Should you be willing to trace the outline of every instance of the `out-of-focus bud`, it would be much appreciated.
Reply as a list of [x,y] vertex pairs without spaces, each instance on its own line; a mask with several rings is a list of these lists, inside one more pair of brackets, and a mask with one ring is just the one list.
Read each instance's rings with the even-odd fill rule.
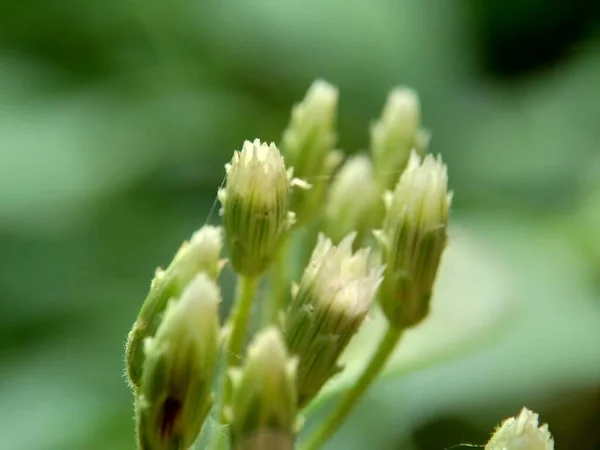
[[296,376],[297,359],[289,357],[280,331],[273,326],[258,333],[249,347],[244,367],[240,369],[232,369],[230,373],[233,386],[233,396],[230,411],[230,433],[233,450],[260,450],[264,449],[281,450],[290,450],[294,448],[297,403]]
[[289,210],[289,202],[290,188],[297,180],[291,178],[291,171],[286,171],[283,158],[275,145],[262,143],[257,139],[252,142],[245,140],[242,150],[235,152],[230,164],[226,164],[227,180],[225,188],[220,190],[218,196],[222,204],[221,211],[230,258],[232,266],[237,273],[247,276],[257,276],[262,274],[270,265],[283,238],[295,217]]
[[139,443],[142,450],[187,450],[192,446],[212,405],[211,387],[216,370],[218,358],[220,329],[218,312],[220,295],[217,285],[202,272],[189,283],[179,300],[170,302],[155,336],[145,340],[145,359],[139,392],[136,401]]
[[393,193],[386,192],[385,201],[387,210],[383,228],[374,232],[380,246],[382,262],[386,264],[383,281],[379,295],[381,306],[392,326],[399,328],[411,327],[417,324],[427,316],[434,283],[443,251],[446,247],[448,218],[451,196],[447,189],[447,170],[440,157],[426,156],[422,163],[417,154],[413,151],[406,169],[403,173]]
[[365,155],[357,155],[348,159],[336,175],[330,188],[325,206],[322,230],[336,245],[347,235],[354,231],[358,232],[355,244],[360,245],[366,233],[374,224],[374,212],[380,200],[378,186],[374,178],[372,165],[370,159]]
[[298,222],[303,224],[311,220],[321,207],[332,173],[342,160],[342,153],[334,148],[337,142],[336,126],[338,99],[338,91],[336,87],[322,80],[316,80],[310,87],[303,101],[293,106],[290,123],[283,134],[281,146],[283,154],[288,165],[293,167],[295,176],[308,182],[312,187],[307,190],[295,190],[292,194],[292,210],[296,213]]
[[220,260],[222,249],[222,227],[204,226],[192,235],[191,239],[183,244],[166,270],[157,269],[155,276],[151,283],[150,290],[128,337],[126,353],[126,360],[127,374],[132,387],[135,391],[139,386],[144,358],[144,339],[153,336],[159,325],[168,301],[173,298],[178,298],[186,286],[198,273],[202,272],[215,281],[223,265],[224,261]]
[[497,429],[488,443],[485,447],[485,450],[554,450],[554,442],[548,428],[547,424],[538,427],[538,423],[539,415],[525,408],[523,408],[518,416],[506,419]]
[[373,157],[375,173],[381,189],[392,189],[398,176],[406,168],[411,150],[415,150],[420,154],[425,154],[429,140],[429,134],[420,128],[420,103],[416,92],[409,88],[399,87],[392,90],[389,95],[380,119],[371,126],[371,149]]
[[381,280],[382,267],[372,265],[369,249],[361,249],[352,254],[352,244],[356,234],[352,233],[343,239],[337,247],[333,246],[332,242],[321,234],[299,285],[295,291],[284,321],[284,337],[290,353],[299,357],[298,376],[298,397],[299,407],[303,407],[314,398],[326,382],[341,369],[336,362],[362,323],[372,303]]

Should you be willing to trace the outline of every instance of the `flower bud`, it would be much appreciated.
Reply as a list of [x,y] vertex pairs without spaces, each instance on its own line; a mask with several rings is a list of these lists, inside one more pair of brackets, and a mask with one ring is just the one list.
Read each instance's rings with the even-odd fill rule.
[[233,385],[233,394],[231,408],[230,433],[233,450],[260,450],[264,449],[285,450],[294,448],[297,397],[296,386],[296,373],[297,359],[289,357],[280,332],[276,327],[270,327],[258,333],[249,347],[244,368],[234,369],[230,373]]
[[347,235],[354,231],[358,232],[355,244],[362,242],[364,235],[373,226],[374,210],[380,200],[377,182],[374,178],[370,159],[365,155],[357,155],[348,159],[336,175],[330,188],[325,206],[322,229],[325,234],[337,244]]
[[223,265],[220,259],[222,250],[222,228],[206,225],[193,234],[189,242],[184,242],[166,270],[157,269],[155,276],[151,283],[150,290],[128,337],[126,356],[127,373],[131,385],[135,391],[139,386],[144,358],[143,344],[145,338],[153,336],[159,325],[169,299],[179,297],[186,286],[197,274],[202,272],[215,281]]
[[335,129],[337,117],[338,91],[336,87],[322,80],[317,80],[310,87],[303,101],[293,106],[290,123],[283,134],[281,148],[288,164],[293,167],[295,176],[308,182],[312,187],[308,190],[295,190],[292,194],[292,210],[296,212],[298,223],[305,223],[311,219],[321,207],[331,175],[342,159],[342,153],[334,149],[337,142],[337,135]]
[[217,365],[219,348],[219,311],[220,295],[217,285],[202,272],[188,284],[179,300],[170,302],[155,336],[145,340],[146,355],[137,402],[138,436],[141,448],[145,450],[187,450],[192,446],[212,405],[211,388]]
[[386,211],[383,229],[373,232],[379,242],[382,258],[382,262],[386,264],[383,281],[379,295],[381,306],[392,326],[400,328],[414,326],[424,319],[428,313],[431,295],[441,257],[447,241],[447,227],[451,195],[447,190],[447,170],[440,158],[434,159],[431,155],[427,155],[422,163],[418,155],[413,151],[406,169],[402,175],[393,193],[387,192],[385,197]]
[[241,152],[235,152],[230,164],[226,165],[227,179],[225,188],[219,191],[219,199],[223,205],[221,211],[231,263],[235,271],[246,276],[257,276],[262,274],[270,265],[283,238],[293,220],[293,215],[289,210],[289,198],[291,181],[291,171],[286,172],[283,158],[274,144],[267,145],[257,139],[253,142],[245,141]]
[[420,154],[424,154],[427,148],[429,139],[427,132],[420,129],[420,103],[416,92],[406,87],[398,87],[391,91],[383,110],[382,116],[371,128],[371,148],[376,176],[382,189],[392,189],[398,176],[406,168],[411,150],[415,150]]
[[523,408],[518,416],[506,419],[497,429],[488,443],[485,447],[485,450],[554,450],[554,442],[549,431],[547,423],[538,427],[538,423],[539,415],[525,408]]
[[284,321],[284,336],[289,352],[299,358],[298,377],[299,407],[303,407],[314,398],[326,382],[340,370],[337,360],[362,323],[372,303],[380,282],[383,268],[379,266],[372,266],[368,249],[361,249],[353,254],[352,245],[356,234],[352,233],[344,238],[336,248],[332,242],[321,234],[299,285],[295,291]]

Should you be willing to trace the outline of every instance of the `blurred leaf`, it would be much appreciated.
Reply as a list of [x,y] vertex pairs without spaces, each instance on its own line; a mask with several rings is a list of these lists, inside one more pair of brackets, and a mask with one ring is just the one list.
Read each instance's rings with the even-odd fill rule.
[[594,264],[596,269],[600,268],[600,235],[597,230],[600,230],[600,157],[596,156],[587,165],[582,174],[577,205],[577,212],[575,216],[570,214],[564,218],[565,226],[569,228],[573,240],[582,254]]
[[[600,94],[600,85],[595,81],[600,70],[600,60],[597,41],[577,49],[568,63],[549,71],[543,76],[508,85],[480,81],[466,80],[465,88],[453,90],[455,97],[449,105],[443,102],[432,112],[436,117],[429,121],[434,131],[433,148],[445,155],[456,192],[456,199],[461,204],[476,201],[483,206],[498,207],[498,203],[489,199],[502,199],[508,206],[521,205],[520,209],[533,205],[548,210],[557,210],[570,206],[581,171],[595,152],[600,135],[600,130],[593,118],[597,116],[597,99]],[[475,184],[482,189],[472,189]],[[444,117],[439,117],[448,108]]]
[[[396,374],[402,377],[389,376],[376,384],[327,448],[362,449],[369,445],[370,432],[377,433],[377,442],[392,442],[400,439],[425,421],[443,414],[467,414],[473,417],[503,407],[516,411],[525,405],[534,409],[573,389],[596,386],[600,383],[600,308],[591,300],[594,296],[585,283],[586,275],[562,228],[540,221],[526,221],[498,215],[489,217],[472,217],[463,222],[473,239],[486,247],[510,272],[517,308],[494,339],[488,339],[484,348],[420,371]],[[363,422],[377,410],[378,424],[369,425],[369,433],[365,433]],[[459,280],[466,285],[473,284],[473,279]],[[448,447],[459,442],[447,442]]]
[[[0,109],[0,135],[5,148],[0,155],[0,226],[42,233],[70,226],[93,212],[96,203],[106,197],[128,187],[166,163],[172,164],[203,156],[205,165],[198,165],[196,176],[216,189],[225,172],[211,170],[227,159],[235,147],[214,145],[219,139],[219,133],[214,133],[216,123],[227,126],[222,120],[230,110],[237,111],[234,120],[249,106],[243,98],[237,98],[221,92],[166,91],[158,94],[149,93],[148,98],[136,102],[121,98],[110,90],[100,88],[74,93],[68,96],[27,101],[23,99],[11,101],[15,105],[9,109]],[[198,141],[203,145],[198,150]]]

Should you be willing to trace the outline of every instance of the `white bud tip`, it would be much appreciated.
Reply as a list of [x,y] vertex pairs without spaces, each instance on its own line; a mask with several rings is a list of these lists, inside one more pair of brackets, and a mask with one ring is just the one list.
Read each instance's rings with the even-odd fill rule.
[[308,91],[306,96],[307,102],[315,102],[326,108],[334,108],[338,100],[338,89],[333,85],[324,80],[318,79],[313,82]]
[[275,165],[283,164],[282,158],[278,149],[274,143],[267,144],[266,142],[261,142],[258,138],[253,141],[245,140],[239,157],[246,166],[254,160],[264,164],[265,171]]
[[554,442],[549,432],[547,424],[540,426],[538,422],[540,416],[524,407],[518,416],[507,419],[500,425],[486,446],[484,450],[554,450]]
[[384,120],[394,121],[403,120],[411,123],[409,124],[416,129],[420,119],[420,103],[417,93],[413,90],[407,87],[397,87],[392,90],[389,95],[383,113]]
[[398,216],[402,211],[408,212],[413,218],[426,227],[432,224],[438,224],[446,221],[452,196],[448,193],[447,186],[448,181],[447,168],[443,163],[440,156],[435,157],[429,154],[422,160],[418,154],[412,150],[407,167],[400,177],[390,202],[389,197],[384,199],[389,206],[388,213]]
[[189,246],[201,250],[207,254],[212,256],[217,260],[219,256],[223,245],[223,231],[221,227],[206,225],[193,234],[190,240]]
[[201,272],[187,285],[183,292],[179,301],[172,302],[167,309],[163,322],[166,322],[167,317],[176,316],[179,323],[188,322],[189,329],[197,329],[201,328],[204,321],[213,317],[218,313],[218,309],[221,299],[219,288],[205,273]]
[[268,327],[257,334],[254,339],[248,350],[248,360],[260,361],[268,365],[270,361],[278,360],[281,361],[287,360],[287,351],[280,331],[275,327]]
[[383,270],[382,266],[371,266],[370,250],[363,248],[352,254],[352,246],[356,236],[356,232],[352,232],[342,239],[338,246],[333,246],[331,240],[320,234],[310,262],[305,271],[303,282],[310,282],[314,279],[315,292],[320,300],[341,313],[352,317],[364,315],[369,308],[380,283]]

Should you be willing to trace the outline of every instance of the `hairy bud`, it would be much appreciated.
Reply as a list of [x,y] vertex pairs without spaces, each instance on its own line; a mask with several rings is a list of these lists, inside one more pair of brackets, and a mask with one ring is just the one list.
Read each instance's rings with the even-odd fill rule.
[[262,274],[270,265],[283,238],[293,220],[293,215],[289,210],[289,202],[290,188],[294,181],[291,177],[291,171],[286,171],[283,158],[274,144],[261,143],[258,139],[253,142],[245,141],[241,151],[235,152],[230,164],[226,165],[227,179],[225,188],[219,191],[219,198],[222,204],[221,210],[227,243],[232,266],[237,273],[248,276],[257,276]]
[[220,260],[222,249],[222,228],[212,226],[204,226],[194,234],[189,241],[183,244],[166,270],[158,269],[152,282],[147,296],[130,333],[129,333],[126,352],[126,360],[127,374],[132,387],[135,391],[139,386],[144,358],[144,340],[154,335],[160,323],[169,299],[178,298],[189,282],[199,273],[204,273],[215,281],[224,263]]
[[352,233],[343,239],[337,247],[321,234],[312,256],[285,316],[284,333],[287,346],[291,353],[299,358],[298,377],[299,406],[302,407],[315,397],[326,382],[340,370],[337,360],[362,323],[372,303],[381,280],[382,267],[371,265],[369,249],[361,249],[352,254],[352,245],[356,233]]
[[239,369],[232,369],[231,376],[234,390],[231,407],[231,424],[230,429],[232,446],[236,450],[256,450],[265,449],[282,450],[293,449],[295,434],[296,410],[297,406],[296,375],[297,359],[289,357],[280,331],[273,326],[258,333],[249,346],[245,366]]
[[518,416],[506,419],[497,429],[488,443],[485,447],[485,450],[554,450],[554,442],[548,428],[547,424],[538,427],[538,423],[539,415],[525,408],[523,408]]
[[421,162],[419,156],[413,152],[407,168],[401,177],[394,191],[386,193],[385,201],[387,210],[382,229],[374,232],[379,242],[383,262],[386,266],[380,296],[381,306],[392,326],[400,328],[414,326],[427,316],[434,283],[443,251],[446,247],[448,218],[451,196],[447,189],[447,169],[439,157],[435,160],[430,154]]
[[146,354],[138,397],[136,401],[139,443],[143,450],[187,450],[192,446],[212,405],[211,387],[216,370],[218,358],[220,329],[218,311],[221,295],[215,283],[204,274],[199,274],[184,291],[180,299],[170,303],[165,312],[164,317],[154,337],[145,339]]

